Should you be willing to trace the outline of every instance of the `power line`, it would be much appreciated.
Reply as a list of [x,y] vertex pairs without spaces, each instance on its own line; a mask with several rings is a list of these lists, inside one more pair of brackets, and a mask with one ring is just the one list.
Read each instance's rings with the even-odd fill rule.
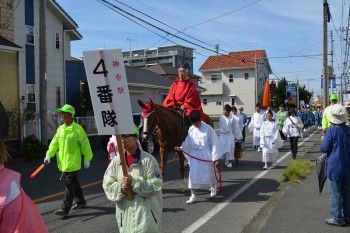
[[187,29],[201,25],[215,20],[217,19],[233,13],[238,11],[247,7],[255,4],[263,0],[258,0],[254,2],[237,9],[226,13],[222,15],[216,17],[202,22],[191,26],[185,28],[184,30],[188,30]]

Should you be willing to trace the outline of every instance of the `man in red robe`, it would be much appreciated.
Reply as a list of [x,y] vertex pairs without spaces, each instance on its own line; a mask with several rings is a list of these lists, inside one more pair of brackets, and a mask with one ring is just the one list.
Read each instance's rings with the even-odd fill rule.
[[193,110],[199,110],[203,120],[203,112],[199,95],[194,84],[189,78],[189,70],[188,72],[189,65],[186,63],[178,68],[179,77],[171,86],[168,94],[162,105],[169,108],[173,108],[178,105],[184,111],[184,115],[188,117]]

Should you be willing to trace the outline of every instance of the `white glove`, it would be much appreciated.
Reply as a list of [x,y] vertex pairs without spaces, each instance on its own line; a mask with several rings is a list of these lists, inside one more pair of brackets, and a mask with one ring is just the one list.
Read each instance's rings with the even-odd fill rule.
[[44,159],[44,164],[49,164],[50,162],[50,156],[46,155],[46,157]]
[[84,161],[84,168],[86,169],[90,167],[90,162],[86,161]]

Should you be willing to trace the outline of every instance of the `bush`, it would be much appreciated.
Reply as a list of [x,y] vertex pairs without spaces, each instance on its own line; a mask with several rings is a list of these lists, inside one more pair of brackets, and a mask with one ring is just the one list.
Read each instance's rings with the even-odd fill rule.
[[24,151],[28,158],[32,159],[39,158],[43,158],[48,148],[47,146],[43,144],[40,140],[37,139],[35,135],[31,135],[27,137],[26,137],[24,141]]
[[285,181],[289,181],[293,183],[301,183],[301,180],[305,178],[305,176],[309,174],[312,167],[314,167],[314,165],[311,161],[307,160],[292,160],[288,165],[283,174],[284,180]]

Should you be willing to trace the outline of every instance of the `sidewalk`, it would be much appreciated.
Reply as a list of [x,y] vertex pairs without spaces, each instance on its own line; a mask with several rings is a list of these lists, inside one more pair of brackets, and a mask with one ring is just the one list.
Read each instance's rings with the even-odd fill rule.
[[[246,233],[297,233],[327,233],[350,232],[350,226],[340,227],[325,225],[324,220],[331,217],[330,212],[330,207],[328,187],[328,183],[326,181],[322,194],[319,196],[317,174],[315,166],[311,171],[302,184],[283,183],[265,207],[261,209],[259,213],[252,220],[243,232]],[[321,153],[319,149],[321,141],[314,139],[315,143],[304,156],[304,159],[309,159],[313,162]]]

